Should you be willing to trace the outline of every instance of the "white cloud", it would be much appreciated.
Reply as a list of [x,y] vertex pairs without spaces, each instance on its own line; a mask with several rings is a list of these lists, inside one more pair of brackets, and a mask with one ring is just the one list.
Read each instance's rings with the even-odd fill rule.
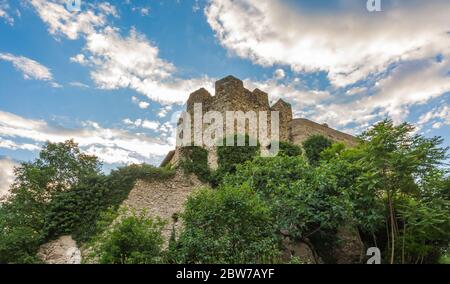
[[274,77],[279,80],[284,78],[285,77],[285,73],[283,69],[277,69],[274,73]]
[[90,62],[95,66],[90,75],[99,88],[107,89],[130,88],[135,90],[140,93],[145,95],[150,99],[164,104],[177,103],[183,103],[188,99],[188,94],[198,88],[199,85],[205,85],[211,88],[213,82],[208,77],[187,80],[172,77],[175,68],[172,64],[159,58],[159,52],[158,48],[151,44],[143,35],[138,33],[135,29],[131,30],[129,36],[125,38],[118,34],[117,30],[109,27],[104,29],[101,33],[93,33],[87,37],[86,49],[91,55]]
[[426,113],[421,115],[417,123],[420,127],[427,123],[432,122],[432,126],[433,128],[438,129],[446,125],[450,125],[450,107],[448,104],[444,104],[444,105],[433,108],[432,110]]
[[[73,13],[67,10],[64,6],[65,1],[59,0],[28,0],[35,9],[42,20],[48,25],[48,29],[51,34],[58,36],[63,35],[73,40],[78,38],[80,34],[85,34],[92,33],[96,27],[100,27],[106,24],[107,17],[113,10],[104,9],[108,6],[100,5],[85,5],[90,8],[77,13]],[[96,7],[96,11],[92,9]]]
[[155,121],[144,120],[143,122],[142,120],[142,127],[145,128],[153,130],[157,130],[159,127],[159,123]]
[[8,53],[0,53],[0,60],[11,62],[16,69],[22,73],[25,79],[33,79],[47,81],[52,81],[53,77],[50,69],[46,67],[38,62],[29,58],[21,56],[16,56],[12,54]]
[[21,150],[36,151],[40,149],[40,147],[36,145],[32,144],[25,143],[23,144],[19,144],[11,140],[5,139],[1,137],[0,138],[0,148],[4,148],[12,150],[16,150],[20,149]]
[[71,63],[72,62],[79,63],[81,65],[86,65],[88,63],[84,55],[82,54],[78,54],[70,58]]
[[166,117],[167,114],[172,110],[172,106],[169,105],[169,106],[162,107],[158,113],[157,114],[158,117],[162,118]]
[[83,88],[89,88],[89,85],[76,81],[72,82],[70,82],[69,85],[74,87]]
[[150,105],[150,103],[143,101],[142,101],[138,103],[139,107],[139,108],[143,109],[147,109]]
[[105,14],[107,15],[111,15],[116,18],[119,17],[119,13],[118,13],[116,8],[108,2],[103,2],[98,5],[98,6],[101,11]]
[[353,123],[360,125],[364,125],[379,118],[388,116],[397,122],[404,120],[408,117],[410,105],[424,104],[435,98],[439,97],[450,91],[450,80],[448,74],[450,67],[450,52],[448,55],[439,61],[434,58],[430,58],[422,60],[409,61],[401,64],[390,72],[384,77],[378,81],[372,89],[375,93],[374,95],[362,97],[356,100],[345,103],[319,104],[315,108],[311,117],[314,120],[327,122],[331,125],[340,126],[344,126]]
[[435,55],[438,50],[448,48],[450,25],[448,18],[450,12],[450,2],[446,0],[426,1],[410,0],[391,1],[390,5],[381,13],[369,13],[366,9],[365,1],[339,1],[333,12],[322,10],[311,12],[306,8],[296,7],[289,1],[229,0],[211,0],[205,11],[209,23],[222,45],[239,56],[264,66],[279,64],[290,66],[293,71],[326,71],[331,82],[340,87],[357,82],[370,74],[384,71],[390,64],[404,60],[419,59]]
[[139,100],[136,96],[132,96],[131,101],[132,99],[132,103],[138,105],[139,107],[139,108],[143,109],[147,109],[150,105],[150,103],[143,101]]
[[138,11],[141,16],[148,16],[150,13],[151,9],[148,7],[133,7],[132,10],[133,12]]
[[10,185],[13,183],[14,179],[14,175],[13,170],[15,166],[18,166],[18,163],[8,158],[2,157],[0,157],[0,202],[2,197],[5,197],[8,193]]
[[0,1],[0,18],[3,18],[4,22],[11,26],[15,25],[14,24],[14,18],[9,14],[10,7],[6,0],[5,2],[4,0]]
[[187,100],[189,93],[197,89],[201,85],[211,89],[214,81],[207,77],[188,79],[182,79],[174,77],[176,69],[173,64],[160,58],[157,46],[151,42],[133,27],[127,36],[123,36],[118,29],[109,25],[107,16],[114,15],[112,10],[90,5],[80,13],[70,13],[66,10],[61,1],[53,0],[29,0],[41,18],[48,25],[50,34],[57,35],[63,35],[70,39],[76,39],[83,36],[86,41],[86,45],[84,49],[84,54],[79,54],[71,58],[71,62],[76,62],[91,68],[91,77],[98,87],[107,90],[123,88],[130,88],[146,96],[150,99],[164,104],[183,103]]
[[159,129],[160,125],[160,123],[156,121],[152,121],[144,119],[137,119],[134,121],[128,118],[124,119],[123,122],[127,125],[138,127],[140,127],[156,131],[157,130]]
[[358,95],[366,91],[367,91],[367,87],[355,87],[353,88],[352,88],[346,91],[346,95],[351,96]]
[[[0,111],[0,136],[4,139],[13,139],[17,138],[30,140],[36,143],[42,143],[47,141],[56,142],[61,142],[73,138],[80,146],[84,151],[94,151],[99,154],[99,158],[104,161],[113,161],[124,163],[134,163],[137,159],[141,162],[157,163],[174,146],[162,141],[149,137],[144,134],[135,134],[119,129],[101,127],[97,122],[85,122],[83,127],[72,129],[56,126],[49,125],[46,121],[29,119],[7,112]],[[123,155],[124,151],[128,153],[126,156]],[[111,156],[112,153],[116,153],[116,156]],[[103,152],[98,150],[103,148]]]
[[200,5],[199,0],[195,0],[194,5],[192,7],[192,11],[195,13],[201,9]]

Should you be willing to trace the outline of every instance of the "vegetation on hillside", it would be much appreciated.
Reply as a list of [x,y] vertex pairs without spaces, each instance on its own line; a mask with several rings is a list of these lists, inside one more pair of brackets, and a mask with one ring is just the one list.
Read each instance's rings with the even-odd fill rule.
[[99,233],[95,224],[102,214],[109,210],[117,211],[118,207],[127,197],[137,179],[167,179],[173,175],[175,171],[162,168],[157,168],[147,165],[133,165],[113,171],[108,175],[102,174],[99,169],[101,165],[96,157],[86,155],[81,153],[77,144],[70,140],[63,143],[47,143],[43,148],[39,156],[35,161],[21,164],[15,171],[16,179],[11,188],[11,195],[5,202],[0,205],[0,263],[29,263],[37,262],[36,253],[40,245],[59,236],[70,234],[80,243],[88,241],[91,237]]
[[298,262],[297,259],[281,260],[283,238],[312,243],[321,257],[327,262],[334,262],[333,258],[326,255],[326,249],[340,242],[336,233],[342,225],[350,225],[358,229],[366,248],[375,246],[381,249],[384,263],[429,263],[448,262],[450,235],[450,181],[448,169],[444,163],[448,157],[446,148],[442,148],[440,138],[428,138],[415,134],[412,126],[408,124],[395,125],[388,119],[375,125],[361,135],[359,145],[352,149],[319,136],[314,136],[304,142],[303,148],[282,142],[278,156],[269,158],[258,157],[259,146],[231,147],[218,147],[219,169],[213,173],[208,169],[206,152],[200,148],[188,148],[180,166],[214,185],[214,189],[200,189],[189,198],[182,214],[184,229],[172,235],[168,249],[163,249],[161,221],[134,214],[113,222],[119,206],[129,193],[136,179],[166,179],[173,175],[174,170],[138,165],[121,168],[108,175],[99,172],[100,165],[96,158],[82,154],[72,141],[56,144],[48,143],[34,162],[22,164],[16,171],[16,181],[11,189],[12,195],[0,208],[0,263],[22,263],[37,262],[36,251],[41,244],[64,234],[71,234],[80,243],[95,242],[94,253],[97,261],[103,263],[261,263]]

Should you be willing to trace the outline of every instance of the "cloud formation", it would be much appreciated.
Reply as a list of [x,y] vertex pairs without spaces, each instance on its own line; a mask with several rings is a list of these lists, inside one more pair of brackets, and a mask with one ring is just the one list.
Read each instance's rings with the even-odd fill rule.
[[108,20],[109,17],[118,17],[117,10],[110,4],[102,3],[97,6],[87,5],[86,9],[78,13],[71,13],[66,10],[62,1],[54,0],[30,0],[32,5],[40,17],[48,26],[49,32],[56,36],[64,36],[72,40],[83,37],[86,42],[83,53],[78,54],[70,58],[71,61],[91,68],[91,78],[99,88],[110,90],[122,88],[129,88],[146,96],[150,99],[164,104],[183,103],[187,100],[189,93],[197,89],[199,85],[211,88],[214,81],[205,76],[200,78],[180,79],[175,76],[176,67],[171,63],[159,57],[159,48],[133,27],[127,36],[123,36],[118,28],[113,27]]
[[24,139],[33,141],[33,145],[40,144],[47,141],[56,142],[62,142],[69,139],[74,139],[86,153],[97,155],[103,162],[111,164],[116,163],[128,164],[145,162],[155,164],[161,160],[164,154],[171,150],[174,145],[150,137],[141,133],[132,133],[119,129],[101,127],[98,123],[90,121],[86,121],[78,128],[66,128],[59,126],[53,126],[44,121],[26,118],[7,112],[0,111],[0,138],[0,147],[13,148],[11,147],[23,148],[28,147],[28,150],[35,150],[34,146],[30,144],[19,145],[11,143],[7,138],[14,139]]
[[[0,18],[3,19],[4,22],[9,25],[12,26],[14,25],[15,21],[13,16],[11,16],[11,8],[7,0],[0,0]],[[16,9],[16,14],[20,15],[20,14]]]
[[12,63],[15,68],[22,73],[25,79],[31,79],[47,81],[53,81],[53,76],[50,69],[36,61],[26,57],[22,56],[16,56],[12,54],[8,53],[0,53],[0,60],[3,60]]
[[260,65],[267,66],[278,64],[290,66],[293,71],[326,71],[331,82],[336,86],[341,87],[357,82],[370,74],[384,71],[390,64],[403,60],[422,58],[433,55],[442,48],[448,47],[450,25],[448,19],[450,12],[450,2],[445,0],[427,1],[408,0],[392,1],[383,1],[390,4],[382,13],[371,14],[366,9],[366,1],[339,1],[336,8],[331,13],[328,9],[311,12],[307,7],[295,6],[288,1],[228,0],[211,0],[205,11],[208,22],[222,45],[239,56],[247,58]]

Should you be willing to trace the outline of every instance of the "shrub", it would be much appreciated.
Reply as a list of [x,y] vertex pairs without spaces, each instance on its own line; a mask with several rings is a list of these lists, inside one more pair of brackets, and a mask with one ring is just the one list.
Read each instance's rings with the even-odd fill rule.
[[333,141],[321,135],[313,135],[307,139],[302,143],[306,156],[307,157],[310,164],[315,166],[319,164],[321,152],[332,145]]
[[154,264],[161,263],[163,259],[162,246],[164,241],[161,232],[164,226],[164,222],[146,217],[144,213],[137,215],[133,212],[131,215],[120,220],[113,224],[98,240],[94,250],[100,264]]
[[244,138],[245,146],[237,146],[238,135],[235,135],[233,138],[235,142],[234,145],[236,146],[226,146],[226,138],[223,139],[223,146],[219,146],[217,149],[218,159],[218,168],[214,175],[212,182],[214,186],[220,184],[224,176],[231,173],[234,173],[236,169],[236,166],[245,162],[253,159],[259,152],[260,145],[257,142],[257,146],[250,146],[251,139],[247,134]]
[[48,239],[54,238],[64,234],[71,234],[76,241],[81,242],[87,242],[89,238],[98,233],[96,227],[91,225],[99,219],[101,213],[108,209],[112,209],[116,210],[127,197],[134,185],[137,179],[150,180],[161,180],[169,178],[174,174],[174,170],[168,170],[164,168],[156,168],[152,166],[143,164],[145,165],[132,165],[120,168],[114,171],[108,176],[93,176],[85,179],[71,189],[63,192],[55,196],[50,204],[48,212],[45,219],[45,232]]
[[208,164],[208,151],[202,147],[194,146],[187,146],[189,147],[184,147],[180,149],[181,153],[181,157],[180,166],[186,173],[193,173],[197,175],[202,182],[209,182],[211,178],[211,173]]
[[282,141],[280,141],[279,144],[279,155],[291,156],[292,157],[297,156],[301,156],[302,155],[302,151],[301,147],[288,142]]
[[224,180],[224,184],[236,187],[242,184],[248,184],[269,206],[273,217],[276,221],[277,231],[298,239],[305,238],[316,232],[333,229],[343,222],[348,220],[350,208],[348,196],[345,192],[340,191],[336,180],[330,172],[313,168],[301,157],[278,156],[273,158],[258,158],[237,167],[236,174],[227,176]]
[[177,246],[177,254],[174,261],[182,263],[267,263],[274,262],[278,259],[279,251],[279,242],[273,228],[274,221],[271,216],[269,207],[261,200],[247,186],[237,187],[224,186],[216,190],[203,189],[191,196],[187,202],[183,216],[185,227],[179,238]]

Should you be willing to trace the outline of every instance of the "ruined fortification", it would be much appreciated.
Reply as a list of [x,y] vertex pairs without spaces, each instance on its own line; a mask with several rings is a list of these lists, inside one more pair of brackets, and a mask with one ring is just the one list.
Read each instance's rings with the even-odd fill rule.
[[[322,135],[336,142],[342,142],[349,146],[353,146],[357,143],[356,139],[352,136],[330,128],[325,124],[319,124],[303,118],[293,118],[292,109],[290,104],[281,99],[271,106],[269,102],[268,94],[258,89],[251,91],[245,88],[242,81],[232,76],[228,76],[220,80],[215,83],[215,96],[211,95],[206,89],[202,88],[190,94],[187,104],[186,112],[193,117],[195,104],[201,104],[203,114],[207,112],[214,111],[221,112],[224,116],[227,111],[241,111],[245,113],[252,111],[256,112],[265,111],[269,113],[267,124],[270,133],[270,126],[271,124],[270,111],[279,111],[279,135],[280,141],[287,141],[300,146],[304,140],[313,135]],[[169,164],[176,165],[179,160],[180,152],[178,148],[168,154],[160,166]],[[204,147],[208,149],[208,160],[209,166],[213,169],[217,167],[217,161],[216,148]],[[257,131],[257,129],[248,129],[250,125],[246,125],[246,133],[252,130]],[[192,131],[192,141],[193,141],[194,131]],[[208,125],[203,126],[208,128]]]

